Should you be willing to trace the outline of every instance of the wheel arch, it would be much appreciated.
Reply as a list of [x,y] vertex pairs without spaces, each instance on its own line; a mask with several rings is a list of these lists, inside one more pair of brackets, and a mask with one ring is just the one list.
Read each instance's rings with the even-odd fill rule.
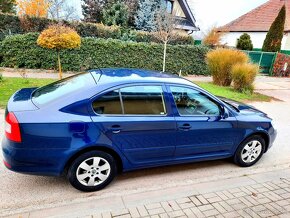
[[87,147],[78,151],[71,156],[66,162],[65,166],[64,166],[62,174],[65,175],[66,175],[69,168],[72,162],[79,156],[85,153],[92,151],[101,151],[105,152],[109,154],[115,159],[117,167],[118,173],[122,172],[123,170],[123,163],[122,159],[118,153],[113,149],[106,146],[98,145],[95,146]]
[[[270,137],[269,136],[266,132],[260,131],[256,132],[254,132],[248,135],[247,136],[239,145],[249,138],[253,136],[258,136],[262,137],[265,141],[266,146],[265,149],[264,153],[266,153],[268,149],[270,141]],[[238,150],[238,147],[237,148]]]

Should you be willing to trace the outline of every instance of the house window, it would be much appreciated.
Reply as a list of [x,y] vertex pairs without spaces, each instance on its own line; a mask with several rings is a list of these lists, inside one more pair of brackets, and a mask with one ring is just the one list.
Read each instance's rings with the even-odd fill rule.
[[172,13],[173,11],[173,7],[174,1],[168,0],[166,0],[166,5],[167,11],[168,13]]

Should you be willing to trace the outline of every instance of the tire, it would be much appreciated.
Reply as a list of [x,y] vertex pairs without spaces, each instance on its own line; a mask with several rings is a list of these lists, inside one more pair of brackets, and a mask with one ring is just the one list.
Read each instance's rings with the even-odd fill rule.
[[107,186],[114,178],[117,172],[117,168],[116,163],[114,159],[110,154],[100,151],[91,151],[81,155],[74,160],[68,170],[68,174],[67,175],[68,179],[72,186],[81,191],[87,192],[91,192],[100,190]]
[[252,136],[251,136],[242,142],[237,149],[234,156],[234,162],[238,165],[242,167],[249,167],[253,165],[258,162],[264,153],[266,145],[265,141],[261,136],[256,135]]

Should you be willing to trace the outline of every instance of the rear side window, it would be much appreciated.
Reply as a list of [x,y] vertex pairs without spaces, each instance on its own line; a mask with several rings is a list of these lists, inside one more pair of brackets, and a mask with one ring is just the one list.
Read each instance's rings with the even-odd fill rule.
[[128,87],[120,89],[124,110],[124,114],[149,115],[162,115],[166,114],[164,100],[163,95],[163,91],[161,86],[131,86],[133,87]]
[[162,87],[160,86],[133,86],[124,88],[112,91],[105,94],[100,97],[93,102],[93,107],[94,111],[98,114],[116,115],[118,114],[133,115],[162,115],[166,114],[165,106]]
[[115,90],[113,91],[112,91],[103,95],[93,102],[93,107],[94,111],[98,114],[123,114],[120,99],[119,90]]
[[93,78],[90,73],[83,73],[75,76],[69,77],[50,84],[42,87],[38,89],[33,93],[32,97],[32,101],[38,106],[44,105],[60,98],[65,96],[76,92],[87,86],[88,84],[95,83]]

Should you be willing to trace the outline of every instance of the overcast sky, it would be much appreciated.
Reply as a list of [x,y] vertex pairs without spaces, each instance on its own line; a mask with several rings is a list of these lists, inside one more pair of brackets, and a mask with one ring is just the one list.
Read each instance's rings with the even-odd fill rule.
[[[251,10],[260,5],[266,2],[268,0],[187,0],[191,7],[194,15],[201,29],[205,31],[214,25],[217,26],[223,25],[246,13]],[[81,16],[81,0],[69,0],[70,4],[75,6],[80,16]]]

